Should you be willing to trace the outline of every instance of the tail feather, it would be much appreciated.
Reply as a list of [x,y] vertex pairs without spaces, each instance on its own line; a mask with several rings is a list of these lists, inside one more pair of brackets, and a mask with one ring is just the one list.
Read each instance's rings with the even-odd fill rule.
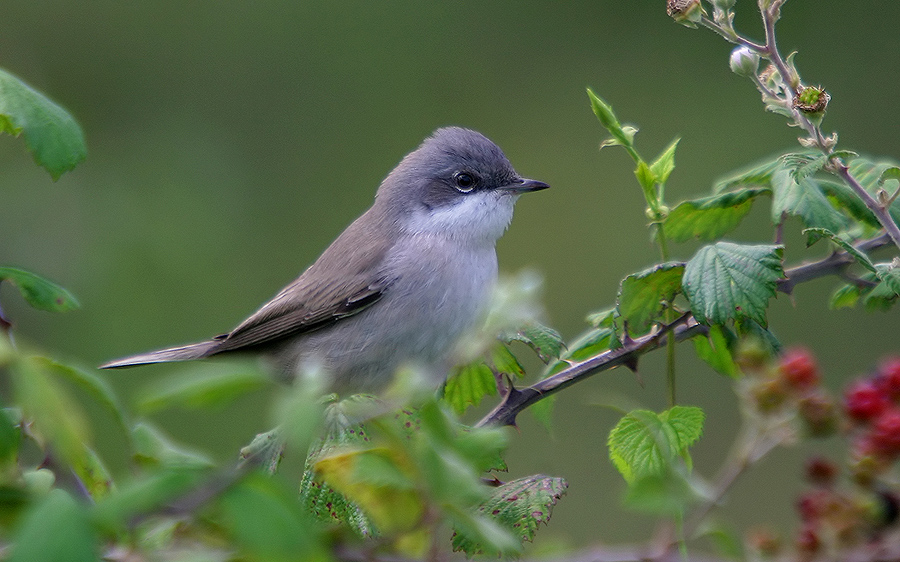
[[219,342],[214,340],[170,348],[139,354],[108,362],[99,366],[102,369],[120,368],[155,363],[185,361],[199,359],[210,355]]

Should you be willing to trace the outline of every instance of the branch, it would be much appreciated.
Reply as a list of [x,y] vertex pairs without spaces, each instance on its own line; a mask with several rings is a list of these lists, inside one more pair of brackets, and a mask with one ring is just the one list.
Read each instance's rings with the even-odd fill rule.
[[673,332],[676,341],[682,341],[704,332],[707,328],[696,321],[690,313],[686,313],[673,322],[652,333],[630,341],[620,348],[607,351],[581,362],[574,363],[562,371],[521,390],[516,389],[510,385],[501,403],[478,423],[478,427],[490,425],[514,425],[518,413],[533,404],[563,389],[600,372],[622,365],[635,364],[639,356],[664,345],[669,332]]
[[[622,365],[635,365],[640,356],[665,345],[670,331],[678,343],[704,332],[708,329],[700,324],[689,312],[672,322],[647,335],[628,341],[620,348],[606,351],[584,361],[573,363],[562,371],[522,389],[516,389],[510,384],[500,403],[476,425],[478,426],[499,425],[515,425],[518,413],[539,401],[597,373]],[[825,276],[842,274],[844,269],[854,262],[854,258],[841,250],[819,261],[794,267],[785,271],[785,278],[778,281],[777,290],[790,295],[795,285]],[[860,242],[855,247],[861,251],[870,251],[889,244],[891,240],[886,234]]]

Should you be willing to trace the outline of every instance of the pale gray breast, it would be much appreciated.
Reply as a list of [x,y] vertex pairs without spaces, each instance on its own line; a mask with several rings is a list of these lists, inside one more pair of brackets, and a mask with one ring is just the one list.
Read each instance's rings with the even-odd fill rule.
[[394,280],[381,299],[371,307],[332,326],[285,344],[276,351],[287,369],[301,368],[310,361],[319,362],[334,378],[334,388],[356,391],[377,391],[389,383],[396,369],[407,363],[418,364],[433,372],[437,383],[446,373],[446,360],[461,335],[471,328],[481,317],[497,277],[497,259],[493,243],[462,248],[445,237],[419,234],[414,236],[403,236],[387,254],[384,266]]

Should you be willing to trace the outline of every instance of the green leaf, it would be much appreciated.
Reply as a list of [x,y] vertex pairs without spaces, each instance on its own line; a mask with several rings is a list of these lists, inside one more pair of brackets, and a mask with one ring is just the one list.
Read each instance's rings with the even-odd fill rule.
[[45,368],[46,362],[33,357],[22,357],[12,365],[11,371],[16,402],[22,407],[24,417],[34,422],[31,433],[48,442],[63,462],[73,466],[84,462],[86,443],[90,440],[88,426],[84,412],[70,394]]
[[647,164],[642,160],[638,162],[638,163],[634,173],[640,184],[644,192],[648,202],[652,200],[655,196],[653,193],[653,188],[658,179]]
[[[897,162],[889,161],[874,162],[863,158],[858,158],[849,163],[848,167],[850,173],[862,186],[865,190],[877,200],[879,200],[879,191],[884,188],[879,182],[883,176],[891,168],[898,167]],[[900,199],[893,201],[890,207],[890,213],[895,222],[900,222]]]
[[[25,300],[33,307],[42,310],[53,312],[65,312],[77,309],[80,305],[72,294],[65,289],[33,273],[12,267],[0,267],[0,282],[8,281],[17,287]],[[0,95],[2,95],[2,86],[0,86]]]
[[650,166],[650,170],[660,184],[665,184],[668,178],[675,167],[674,157],[676,149],[680,139],[676,138],[657,158]]
[[561,335],[556,330],[538,323],[531,323],[520,328],[514,333],[503,334],[502,339],[507,343],[514,341],[519,341],[524,343],[530,347],[539,357],[545,364],[554,359],[559,358],[565,346]]
[[94,373],[58,362],[48,358],[36,357],[35,361],[47,372],[70,382],[85,392],[94,400],[108,411],[116,422],[126,437],[131,437],[131,427],[124,409],[112,388],[106,381]]
[[757,196],[770,193],[770,188],[755,187],[725,192],[711,196],[680,203],[672,210],[664,223],[664,229],[667,237],[677,242],[683,242],[693,238],[704,240],[715,240],[737,227],[742,220],[749,212]]
[[850,217],[868,227],[874,231],[882,228],[878,220],[853,190],[844,183],[820,178],[817,183],[822,191],[832,204]]
[[312,513],[317,520],[329,523],[344,523],[360,537],[372,537],[378,534],[373,524],[358,505],[326,483],[316,475],[314,467],[315,462],[333,452],[345,449],[371,446],[368,430],[356,420],[356,416],[347,412],[353,410],[357,403],[371,403],[372,398],[355,397],[327,406],[325,413],[325,425],[328,434],[321,438],[310,448],[300,486],[300,500],[308,512]]
[[831,309],[854,308],[863,293],[863,288],[854,284],[847,283],[840,286],[832,295],[829,302],[829,306]]
[[735,325],[739,339],[753,339],[767,354],[771,358],[778,356],[781,352],[783,346],[772,332],[755,321],[748,318],[742,318],[737,321]]
[[276,478],[258,473],[254,473],[226,491],[218,502],[222,512],[224,526],[234,538],[243,553],[251,560],[263,560],[271,562],[328,559],[322,548],[322,543],[316,535],[315,528],[298,503],[290,486]]
[[[568,484],[564,479],[540,475],[535,475],[508,482],[492,489],[490,496],[478,508],[478,512],[493,519],[514,533],[522,542],[532,541],[539,525],[548,522],[552,514],[552,509],[566,491]],[[483,547],[469,537],[456,532],[453,537],[453,551],[463,551],[469,556],[486,551]]]
[[737,337],[728,329],[719,325],[712,325],[707,336],[699,335],[693,338],[696,354],[706,363],[719,373],[732,378],[739,378],[740,370],[735,361],[731,351],[732,347]]
[[876,271],[875,267],[867,255],[855,247],[847,240],[842,236],[836,234],[828,229],[822,228],[810,228],[803,230],[804,233],[827,237],[856,260],[861,265],[872,272]]
[[267,432],[257,434],[251,442],[240,450],[240,459],[243,461],[248,461],[262,468],[271,474],[275,474],[282,459],[285,445],[280,428],[276,428]]
[[887,289],[900,297],[900,259],[896,258],[891,264],[879,264],[875,266],[876,270],[876,276]]
[[202,483],[208,475],[207,471],[182,466],[163,469],[120,486],[116,492],[108,495],[96,504],[94,511],[94,521],[101,527],[110,531],[119,530],[123,532],[126,527],[132,523],[132,518],[139,514],[146,514],[161,508],[192,490]]
[[492,519],[466,509],[462,509],[456,506],[451,506],[444,510],[454,529],[453,546],[455,551],[463,550],[470,556],[477,554],[494,557],[514,558],[521,553],[521,544],[512,532]]
[[458,415],[464,413],[469,406],[478,405],[485,396],[496,395],[497,389],[493,371],[484,361],[460,367],[449,377],[444,387],[443,398]]
[[849,224],[848,219],[834,208],[816,182],[809,178],[804,177],[798,181],[789,169],[782,169],[774,173],[772,179],[773,193],[772,218],[773,224],[781,224],[783,214],[799,217],[808,228],[824,228],[834,232],[838,232],[847,228]]
[[652,325],[661,319],[662,313],[667,306],[681,290],[681,282],[685,269],[684,263],[665,263],[654,266],[643,271],[628,276],[621,282],[617,300],[617,308],[622,318],[627,324],[629,331],[633,334],[642,334],[649,330]]
[[588,87],[587,91],[591,104],[592,109],[603,127],[607,129],[614,139],[623,146],[632,147],[634,132],[627,133],[618,121],[610,105],[599,97]]
[[0,408],[0,468],[10,462],[14,463],[18,454],[22,433],[10,417],[5,408]]
[[144,412],[152,412],[171,407],[178,406],[191,409],[224,405],[229,403],[239,396],[249,393],[265,386],[270,382],[267,376],[256,367],[249,364],[227,363],[216,363],[215,365],[203,364],[194,365],[180,372],[175,376],[161,380],[144,392],[138,407]]
[[12,555],[7,559],[11,562],[99,562],[100,558],[97,540],[91,527],[86,506],[80,504],[67,493],[59,488],[51,491],[25,515],[24,519],[13,540]]
[[62,108],[5,70],[0,69],[0,133],[6,132],[14,136],[24,134],[26,146],[32,153],[37,164],[45,168],[56,181],[63,173],[72,169],[86,157],[86,148],[83,132],[73,117]]
[[698,499],[698,495],[693,488],[685,475],[680,471],[670,469],[658,474],[647,475],[629,484],[624,503],[628,507],[636,511],[653,515],[671,517],[681,517],[689,505]]
[[723,324],[732,319],[750,318],[766,327],[766,308],[771,297],[775,296],[776,281],[784,276],[782,265],[783,248],[779,246],[763,245],[740,245],[728,242],[720,242],[701,248],[686,265],[683,281],[683,290],[691,305],[691,309],[696,319],[703,324]]
[[609,434],[608,443],[610,457],[616,467],[629,483],[651,476],[661,476],[671,469],[675,460],[679,456],[689,461],[687,449],[701,436],[704,417],[703,411],[696,407],[676,406],[659,414],[646,410],[634,410],[622,418]]
[[739,171],[726,178],[718,180],[714,185],[713,191],[717,193],[739,187],[756,187],[771,188],[771,183],[772,175],[775,171],[783,168],[783,163],[780,158],[764,162]]
[[200,469],[214,466],[212,459],[200,452],[188,448],[173,441],[157,428],[147,422],[138,422],[134,427],[132,434],[135,450],[134,457],[137,462],[143,466]]

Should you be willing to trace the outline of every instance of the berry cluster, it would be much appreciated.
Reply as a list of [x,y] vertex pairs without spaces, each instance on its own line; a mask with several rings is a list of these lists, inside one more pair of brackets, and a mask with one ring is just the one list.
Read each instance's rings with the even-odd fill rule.
[[762,415],[779,414],[796,415],[800,421],[804,423],[807,433],[813,436],[824,436],[832,434],[838,426],[838,411],[834,401],[827,391],[821,386],[821,379],[818,366],[811,352],[804,348],[792,348],[784,352],[776,364],[772,365],[765,361],[756,361],[748,360],[752,355],[745,352],[742,356],[742,369],[749,374],[749,391],[757,409]]
[[[900,356],[885,359],[871,375],[854,381],[844,390],[842,403],[836,403],[822,386],[820,371],[812,354],[802,347],[785,350],[775,364],[745,353],[742,368],[748,375],[749,396],[761,416],[783,421],[793,416],[805,426],[808,434],[815,436],[833,434],[840,428],[849,445],[849,475],[853,486],[839,485],[841,469],[834,462],[821,458],[810,459],[806,467],[806,479],[812,486],[797,499],[796,508],[802,524],[793,539],[794,552],[798,560],[812,560],[871,547],[900,516],[900,491],[889,473],[900,460]],[[782,549],[776,535],[758,530],[749,536],[748,544],[760,555],[773,556]]]
[[[836,485],[840,471],[835,463],[819,458],[810,460],[806,468],[806,476],[813,488],[799,496],[796,506],[802,525],[795,538],[795,547],[801,558],[812,558],[816,555],[864,545],[878,538],[880,532],[897,520],[900,497],[888,482],[887,473],[900,457],[900,357],[884,360],[873,375],[852,382],[844,392],[842,413],[845,420],[843,424],[850,446],[850,474],[855,486],[842,488]],[[811,375],[805,359],[785,354],[780,367],[786,379],[808,381]]]

